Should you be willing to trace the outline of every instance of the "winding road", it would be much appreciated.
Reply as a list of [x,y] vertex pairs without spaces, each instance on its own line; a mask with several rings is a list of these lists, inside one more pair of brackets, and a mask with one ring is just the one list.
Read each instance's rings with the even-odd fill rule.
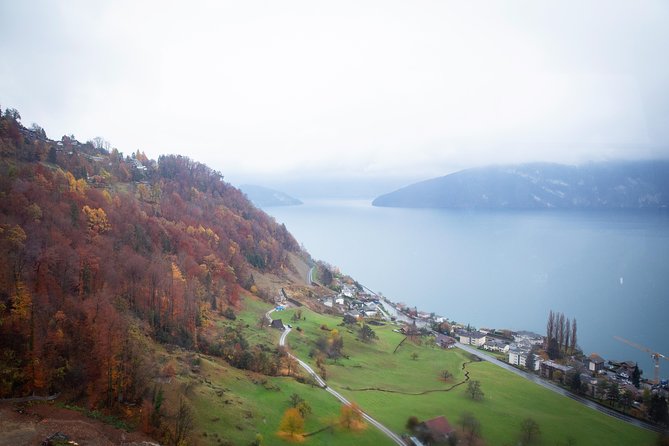
[[[308,364],[289,352],[287,354],[292,358],[296,360],[303,369],[307,371],[319,386],[339,400],[343,404],[348,405],[352,404],[345,397],[335,390],[328,386],[325,382]],[[406,446],[406,443],[398,435],[363,411],[361,411],[361,415],[367,422],[375,427],[392,440],[396,444],[400,446]],[[282,333],[279,342],[279,346],[285,346],[285,342],[286,338],[291,331],[291,328],[287,327]],[[267,319],[271,324],[271,313],[276,309],[271,309],[266,314]]]
[[313,275],[315,267],[313,265],[309,270],[307,276],[307,284],[310,286],[314,283],[313,279]]
[[662,429],[637,419],[620,413],[598,404],[590,400],[574,394],[560,387],[537,376],[523,371],[516,368],[495,358],[489,356],[465,344],[456,343],[457,347],[481,359],[489,362],[545,388],[566,397],[576,401],[594,410],[626,422],[635,426],[641,428],[656,432],[662,432]]

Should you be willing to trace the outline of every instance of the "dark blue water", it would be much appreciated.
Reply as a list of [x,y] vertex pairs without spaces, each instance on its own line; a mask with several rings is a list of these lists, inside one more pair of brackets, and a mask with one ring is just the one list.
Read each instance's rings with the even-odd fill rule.
[[[562,212],[475,212],[426,209],[375,208],[367,201],[310,201],[301,206],[266,208],[267,212],[286,226],[314,257],[336,266],[370,288],[397,302],[402,302],[473,326],[531,330],[543,334],[549,309],[560,312],[578,321],[578,343],[586,353],[596,352],[608,359],[637,360],[647,376],[652,378],[652,363],[649,356],[613,339],[617,335],[669,355],[669,213]],[[663,361],[662,376],[669,377],[669,361]]]

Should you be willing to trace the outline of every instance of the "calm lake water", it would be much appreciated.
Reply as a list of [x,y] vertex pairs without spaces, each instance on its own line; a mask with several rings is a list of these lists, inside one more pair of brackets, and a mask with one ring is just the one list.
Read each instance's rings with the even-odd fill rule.
[[[617,335],[669,355],[669,213],[555,212],[478,212],[421,209],[375,208],[367,201],[308,201],[302,206],[266,208],[267,212],[285,225],[313,256],[336,266],[368,287],[397,302],[402,302],[473,326],[531,330],[544,335],[548,311],[552,309],[578,321],[578,343],[587,353],[596,352],[608,359],[637,360],[647,377],[652,377],[652,363],[649,356],[612,338]],[[662,361],[662,377],[669,377],[669,361]]]

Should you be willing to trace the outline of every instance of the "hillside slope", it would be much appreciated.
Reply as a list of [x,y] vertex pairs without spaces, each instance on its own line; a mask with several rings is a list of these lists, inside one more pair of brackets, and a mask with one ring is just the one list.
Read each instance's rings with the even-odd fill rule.
[[476,209],[648,209],[668,208],[669,204],[669,161],[626,162],[595,163],[579,166],[539,163],[505,166],[496,166],[464,170],[442,177],[413,184],[374,199],[373,205],[391,207]]
[[294,257],[304,255],[288,230],[249,202],[241,192],[224,181],[220,173],[182,156],[163,156],[154,162],[138,152],[126,157],[116,149],[106,150],[103,141],[80,143],[67,135],[59,141],[50,140],[38,126],[28,129],[22,126],[17,112],[10,110],[0,117],[0,335],[0,398],[66,392],[89,407],[116,410],[123,404],[142,404],[158,366],[146,363],[143,353],[149,340],[224,357],[234,366],[270,374],[275,372],[268,364],[254,361],[254,350],[233,353],[232,348],[203,336],[203,329],[220,314],[232,315],[239,308],[241,291],[269,297],[271,292],[255,285],[255,276],[295,277]]

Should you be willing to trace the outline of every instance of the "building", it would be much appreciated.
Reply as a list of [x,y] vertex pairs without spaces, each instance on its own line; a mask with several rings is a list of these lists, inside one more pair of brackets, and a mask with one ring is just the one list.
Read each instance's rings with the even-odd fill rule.
[[508,352],[508,362],[513,365],[520,366],[526,366],[526,362],[529,351],[524,350],[517,348],[510,348]]
[[544,341],[544,337],[538,334],[528,331],[518,331],[514,336],[514,341],[517,343],[522,343],[532,345],[542,345]]
[[468,345],[473,345],[477,347],[480,347],[484,345],[486,341],[486,335],[478,331],[470,332],[459,332],[459,337],[460,343]]
[[491,338],[487,336],[483,347],[485,350],[499,352],[508,353],[510,348],[508,343],[496,338]]
[[272,328],[275,328],[280,330],[283,331],[285,330],[285,327],[281,319],[274,319],[270,324]]
[[541,363],[540,367],[541,375],[542,377],[547,378],[551,380],[558,379],[563,382],[566,377],[567,373],[573,369],[573,367],[559,364],[551,360],[548,360]]
[[438,333],[435,338],[435,343],[440,346],[440,347],[449,349],[455,347],[456,341],[455,339],[449,336],[439,333]]
[[589,371],[593,373],[599,373],[604,367],[605,361],[602,357],[595,353],[593,353],[588,357],[587,366]]
[[424,439],[426,443],[431,445],[436,444],[445,444],[450,436],[454,431],[447,419],[442,416],[440,416],[420,423],[416,429],[419,434],[418,436]]

